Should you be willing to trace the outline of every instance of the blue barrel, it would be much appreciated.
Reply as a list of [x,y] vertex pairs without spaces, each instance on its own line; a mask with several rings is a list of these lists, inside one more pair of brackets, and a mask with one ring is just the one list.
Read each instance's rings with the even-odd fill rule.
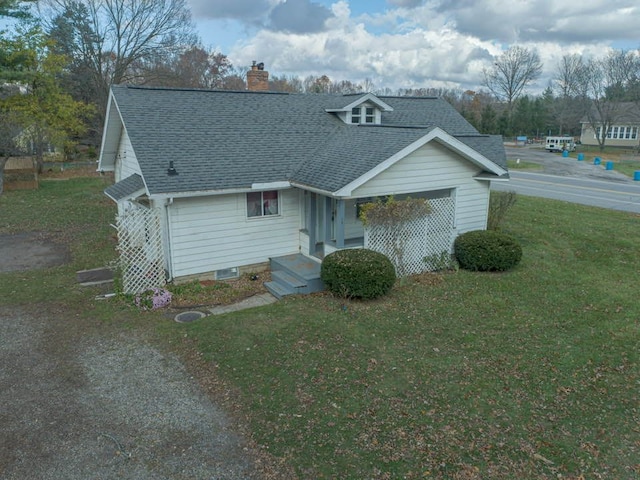
[[636,181],[640,181],[640,171],[635,171],[634,174],[633,180]]
[[614,168],[614,162],[612,161],[608,161],[607,160],[605,169],[608,170],[613,170]]
[[601,158],[599,157],[595,157],[594,160],[594,165],[600,165],[601,163]]
[[562,153],[562,157],[566,158],[567,157],[569,156],[569,152],[565,150]]
[[584,159],[584,153],[578,153],[577,158],[578,161],[583,161]]

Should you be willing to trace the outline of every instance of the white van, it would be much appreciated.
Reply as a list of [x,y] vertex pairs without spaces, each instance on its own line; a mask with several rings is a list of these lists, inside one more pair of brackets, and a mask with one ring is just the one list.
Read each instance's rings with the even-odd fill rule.
[[577,148],[573,137],[553,136],[547,136],[545,144],[545,149],[551,152],[558,151],[558,152],[565,151],[573,151]]

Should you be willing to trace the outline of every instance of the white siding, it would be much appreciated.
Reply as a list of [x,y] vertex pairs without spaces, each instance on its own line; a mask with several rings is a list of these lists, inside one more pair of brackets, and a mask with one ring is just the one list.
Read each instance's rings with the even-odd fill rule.
[[239,194],[183,199],[175,199],[173,204],[169,207],[169,217],[172,244],[171,251],[174,277],[201,274],[223,269],[267,262],[270,257],[299,252],[300,219],[299,194],[296,189],[279,191],[281,212],[279,216],[271,216],[248,219],[246,213],[246,194]]
[[[115,163],[114,180],[118,182],[130,176],[135,173],[142,174],[139,165],[132,148],[130,140],[125,130],[123,128],[118,147]],[[127,206],[124,202],[118,202],[118,215],[121,215],[126,210]]]
[[456,201],[456,228],[459,233],[486,228],[489,196],[489,182],[477,181],[472,178],[479,173],[480,169],[455,153],[436,142],[430,142],[353,191],[353,197],[371,197],[385,195],[395,195],[446,189],[453,189]]
[[136,173],[141,174],[140,166],[139,165],[129,138],[125,130],[123,129],[118,148],[118,152],[116,157],[115,174],[115,181],[118,182]]

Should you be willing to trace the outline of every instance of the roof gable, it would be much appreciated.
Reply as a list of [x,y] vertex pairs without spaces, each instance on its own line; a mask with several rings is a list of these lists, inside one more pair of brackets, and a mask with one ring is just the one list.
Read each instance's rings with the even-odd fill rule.
[[475,150],[466,143],[448,134],[438,127],[434,127],[430,131],[377,165],[349,183],[333,194],[337,197],[351,196],[353,191],[371,179],[428,143],[434,141],[438,142],[480,168],[489,172],[497,176],[501,176],[507,174],[507,170],[494,163]]
[[325,110],[330,113],[339,112],[349,112],[353,109],[366,103],[372,104],[379,108],[380,110],[385,112],[389,112],[393,111],[393,107],[392,107],[373,94],[372,93],[368,93],[359,97],[345,106],[340,108],[326,108]]

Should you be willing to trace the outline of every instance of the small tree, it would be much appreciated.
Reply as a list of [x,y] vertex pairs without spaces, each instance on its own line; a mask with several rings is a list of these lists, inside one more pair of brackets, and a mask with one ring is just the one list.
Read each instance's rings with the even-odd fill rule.
[[498,230],[506,215],[511,208],[516,202],[517,196],[515,191],[491,191],[488,216],[487,227],[488,230]]
[[399,277],[406,276],[408,271],[405,259],[407,243],[411,236],[410,231],[411,222],[423,218],[431,212],[430,204],[424,199],[414,199],[410,198],[400,201],[394,200],[392,196],[362,205],[360,213],[360,218],[365,226],[376,228],[386,228],[385,244],[385,253],[390,259],[396,268]]
[[38,26],[26,23],[17,28],[15,38],[2,38],[2,48],[11,58],[22,59],[15,67],[20,74],[19,80],[22,87],[12,94],[1,100],[1,108],[14,127],[20,127],[19,141],[34,154],[40,172],[42,168],[44,151],[49,144],[61,147],[69,137],[83,133],[85,127],[84,118],[93,110],[86,105],[75,101],[59,87],[59,77],[64,61],[60,56],[52,53],[49,42]]

